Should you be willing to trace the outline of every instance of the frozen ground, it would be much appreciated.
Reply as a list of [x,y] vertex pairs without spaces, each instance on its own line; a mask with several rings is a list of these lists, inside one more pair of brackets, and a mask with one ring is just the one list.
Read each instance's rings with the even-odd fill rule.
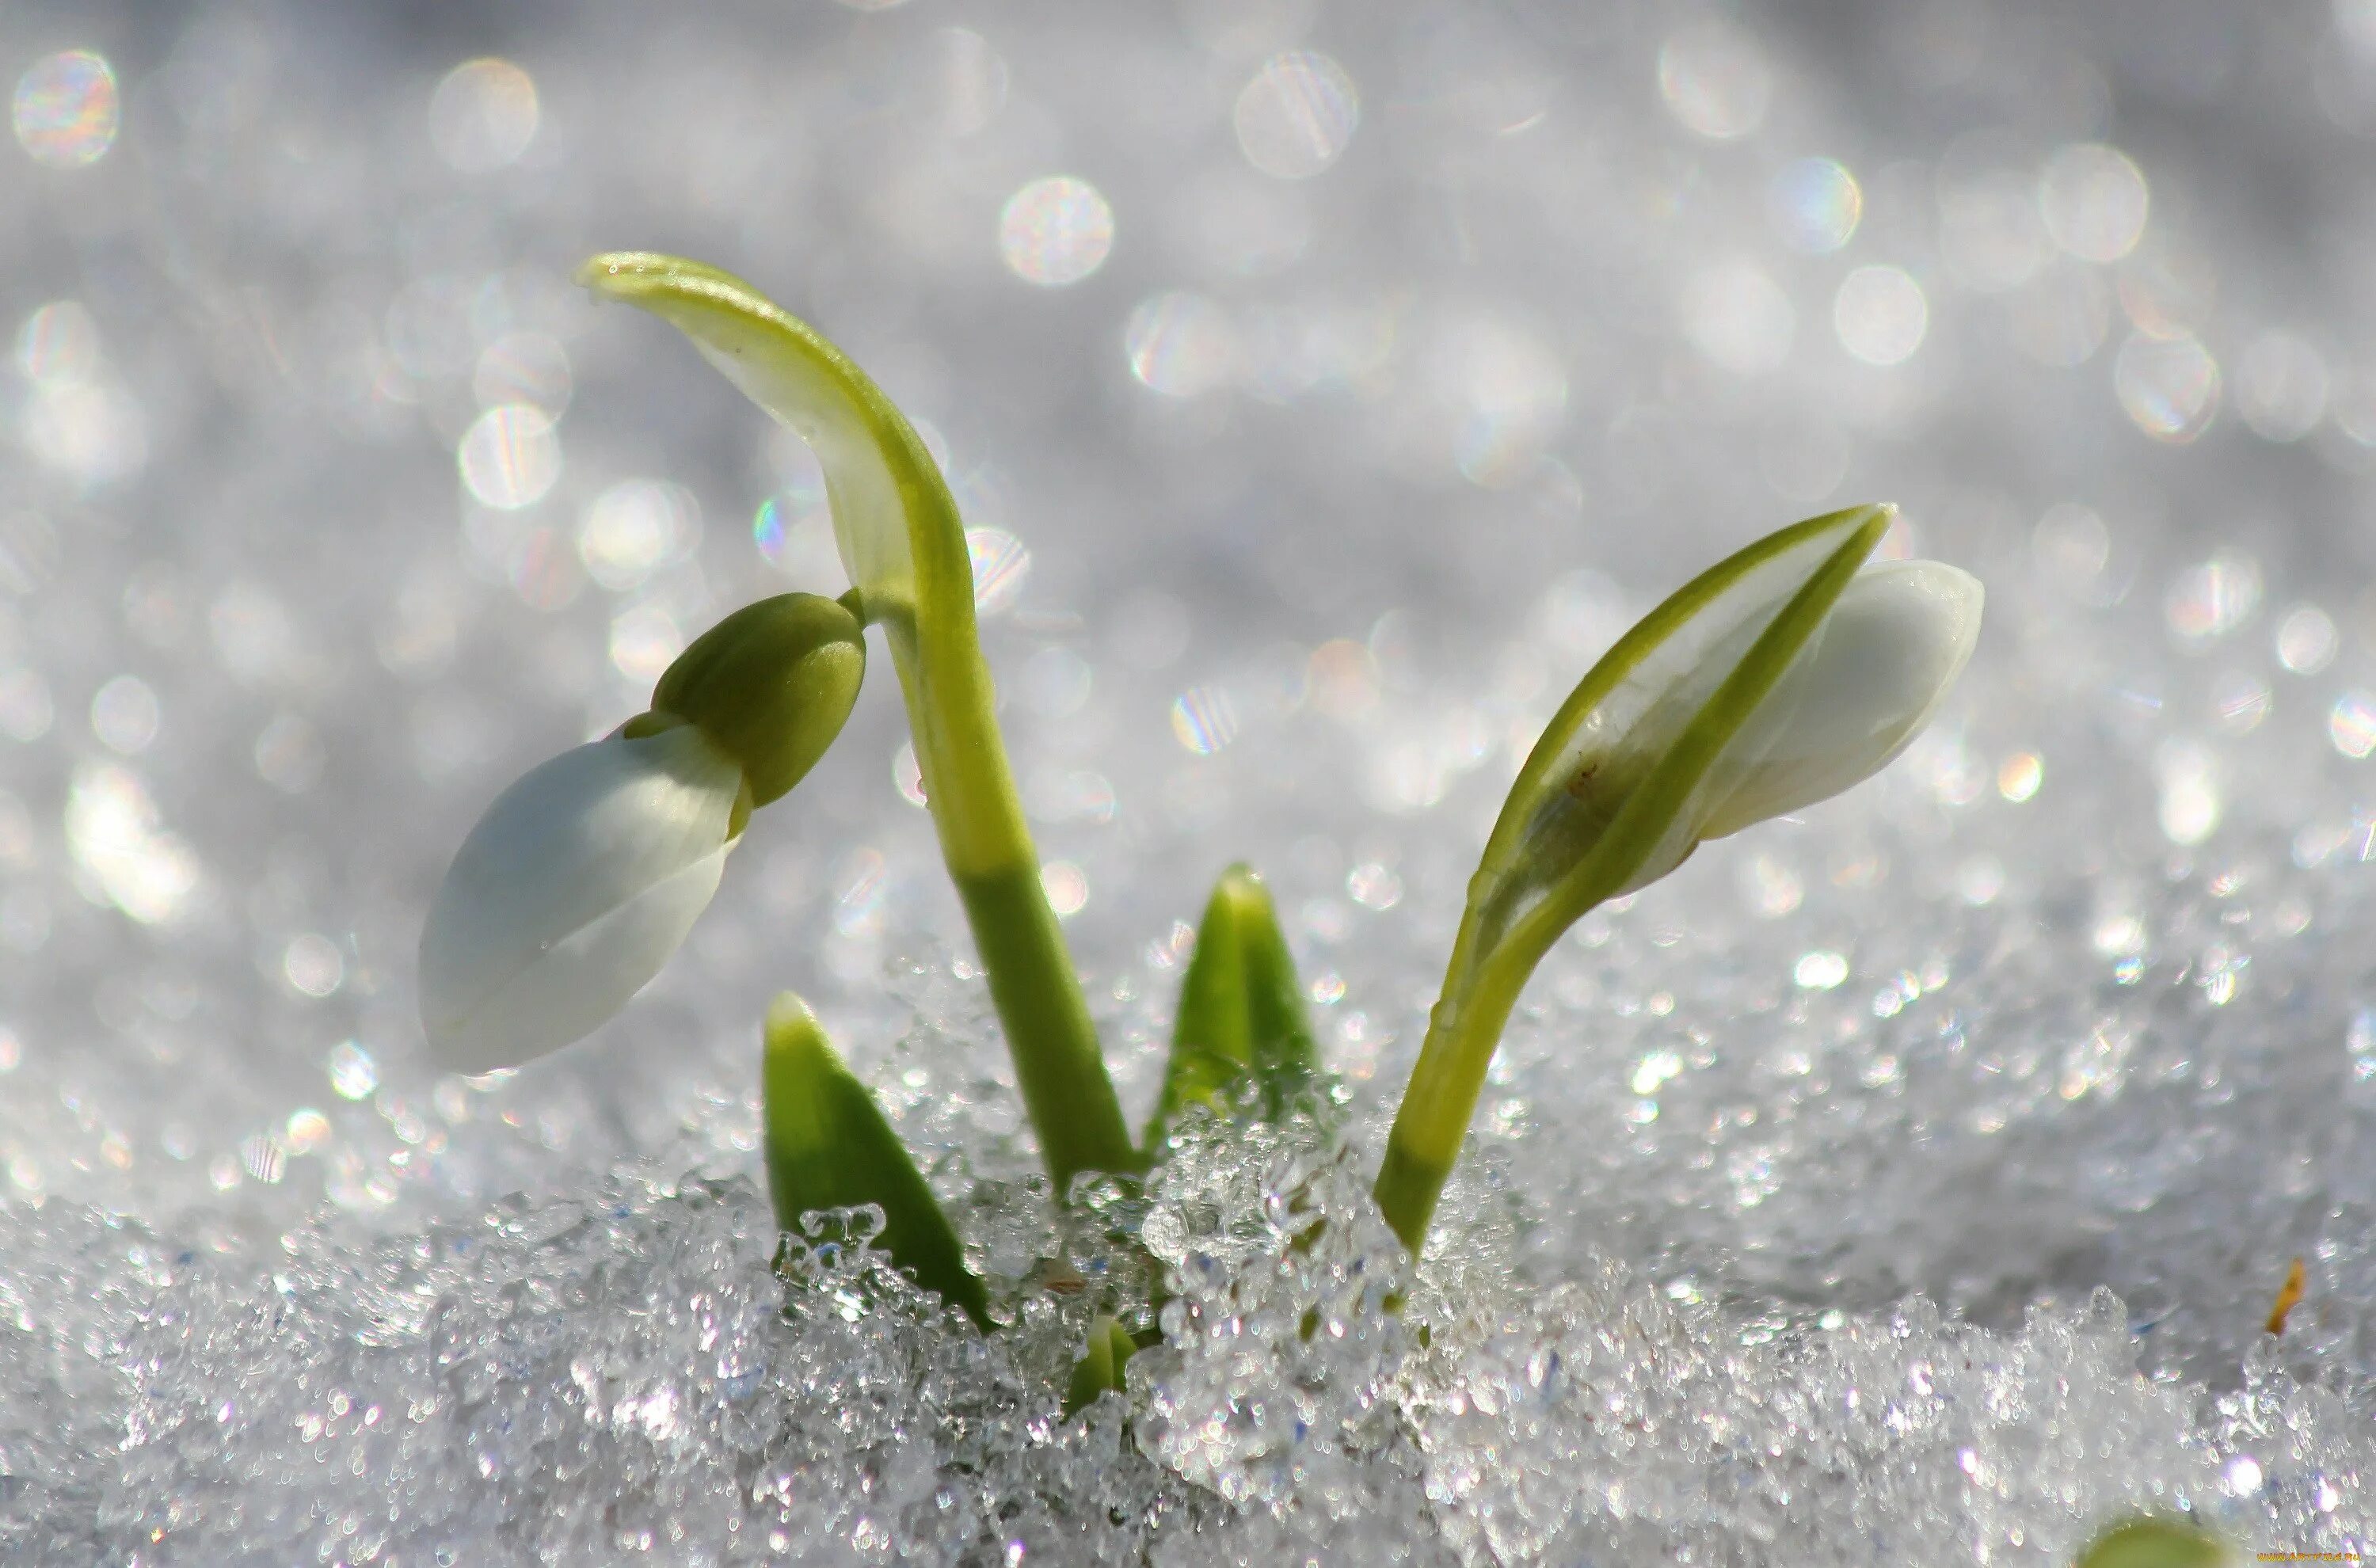
[[[1449,6],[1205,0],[1088,12],[1060,6],[146,6],[28,1],[0,12],[7,459],[0,464],[0,1556],[12,1563],[968,1562],[2062,1562],[2094,1526],[2135,1507],[2192,1508],[2248,1551],[2365,1550],[2376,1505],[2375,610],[2366,525],[2376,466],[2376,8],[2304,5]],[[785,586],[839,587],[813,469],[659,327],[564,285],[583,253],[632,244],[690,252],[741,269],[837,337],[932,429],[977,534],[987,636],[1030,810],[1127,1094],[1146,1102],[1193,916],[1229,858],[1268,873],[1348,1092],[1349,1144],[1204,1128],[1143,1203],[1108,1194],[1058,1229],[901,758],[897,702],[881,671],[833,757],[754,830],[685,954],[595,1040],[499,1082],[434,1075],[411,1017],[417,922],[447,854],[495,789],[540,758],[631,713],[673,649],[726,607]],[[1934,735],[1854,796],[1721,845],[1560,947],[1515,1024],[1408,1311],[1381,1308],[1408,1272],[1361,1195],[1484,829],[1535,724],[1629,617],[1724,549],[1827,504],[1903,502],[1903,545],[1978,571],[1991,596],[1980,654]],[[829,1225],[785,1296],[753,1158],[755,1020],[779,985],[806,992],[930,1160],[1018,1324],[987,1342],[934,1318]],[[1167,1343],[1081,1423],[1054,1416],[1070,1343],[1099,1306],[1148,1307],[1129,1230],[1168,1268]],[[2280,1339],[2261,1328],[2294,1256],[2308,1289]]]

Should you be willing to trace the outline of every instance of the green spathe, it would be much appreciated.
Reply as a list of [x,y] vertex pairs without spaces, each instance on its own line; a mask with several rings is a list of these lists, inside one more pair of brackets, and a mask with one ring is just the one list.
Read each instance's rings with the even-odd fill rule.
[[961,1244],[911,1158],[870,1094],[840,1061],[811,1011],[799,997],[787,992],[777,998],[766,1017],[763,1070],[764,1151],[770,1192],[779,1226],[790,1229],[808,1212],[872,1204],[881,1208],[885,1221],[876,1244],[924,1288],[935,1291],[987,1331],[992,1325],[984,1286],[966,1265]]
[[839,601],[813,594],[787,593],[742,606],[692,642],[663,673],[652,693],[651,711],[692,722],[741,766],[755,806],[764,806],[791,790],[823,755],[844,725],[859,695],[865,664],[863,630],[857,617]]

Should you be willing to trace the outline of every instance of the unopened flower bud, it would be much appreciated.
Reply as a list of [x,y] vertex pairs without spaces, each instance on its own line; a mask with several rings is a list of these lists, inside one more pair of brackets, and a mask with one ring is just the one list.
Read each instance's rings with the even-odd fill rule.
[[841,602],[813,594],[787,593],[758,601],[731,613],[692,643],[661,676],[652,695],[652,714],[691,722],[742,769],[754,806],[764,806],[790,790],[823,755],[852,711],[864,670],[865,653],[861,624]]

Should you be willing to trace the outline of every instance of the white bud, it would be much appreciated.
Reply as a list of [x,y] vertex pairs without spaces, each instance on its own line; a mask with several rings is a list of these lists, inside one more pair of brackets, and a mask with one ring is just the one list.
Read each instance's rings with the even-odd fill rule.
[[1959,568],[1930,560],[1867,564],[1848,585],[1792,671],[1745,727],[1764,742],[1752,760],[1728,753],[1709,786],[1697,836],[1715,838],[1829,798],[1879,772],[1919,734],[1949,691],[1974,650],[1985,597],[1979,581]]
[[713,896],[742,817],[745,787],[741,770],[693,724],[678,724],[637,739],[620,734],[565,752],[528,773],[499,795],[464,840],[431,905],[420,952],[421,1014],[432,1051],[447,1069],[469,1074],[511,1066],[569,1043],[600,1026],[659,972]]

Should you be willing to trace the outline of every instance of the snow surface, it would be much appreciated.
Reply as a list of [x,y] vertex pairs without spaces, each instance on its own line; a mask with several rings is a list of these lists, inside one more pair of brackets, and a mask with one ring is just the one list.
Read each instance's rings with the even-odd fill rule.
[[[31,2],[0,15],[6,320],[0,461],[0,1557],[12,1563],[2061,1562],[2113,1517],[2191,1510],[2245,1552],[2367,1552],[2376,1478],[2375,596],[2370,593],[2376,9],[1871,3],[1822,7],[1261,3],[431,7]],[[1146,1105],[1204,889],[1241,856],[1277,891],[1345,1104],[1328,1128],[1194,1124],[1150,1190],[1048,1194],[914,785],[886,660],[832,757],[753,826],[685,952],[616,1023],[528,1071],[468,1082],[434,1073],[415,1023],[413,954],[429,894],[469,824],[512,777],[634,712],[676,646],[749,598],[841,587],[814,466],[655,322],[594,307],[565,279],[587,252],[665,247],[737,268],[836,338],[926,425],[965,509],[1017,776],[1128,1101]],[[1538,724],[1628,620],[1719,553],[1798,516],[1868,498],[1906,507],[1888,550],[1955,561],[1989,587],[1981,649],[1932,733],[1851,796],[1720,843],[1560,944],[1513,1024],[1426,1262],[1414,1274],[1364,1195],[1486,826]],[[808,994],[947,1194],[1013,1327],[985,1340],[883,1271],[863,1214],[816,1218],[780,1284],[754,1154],[757,1020],[780,986]],[[1058,1419],[1071,1350],[1095,1312],[1163,1327],[1119,1397]],[[2263,1327],[2293,1258],[2307,1289],[2278,1337]]]

